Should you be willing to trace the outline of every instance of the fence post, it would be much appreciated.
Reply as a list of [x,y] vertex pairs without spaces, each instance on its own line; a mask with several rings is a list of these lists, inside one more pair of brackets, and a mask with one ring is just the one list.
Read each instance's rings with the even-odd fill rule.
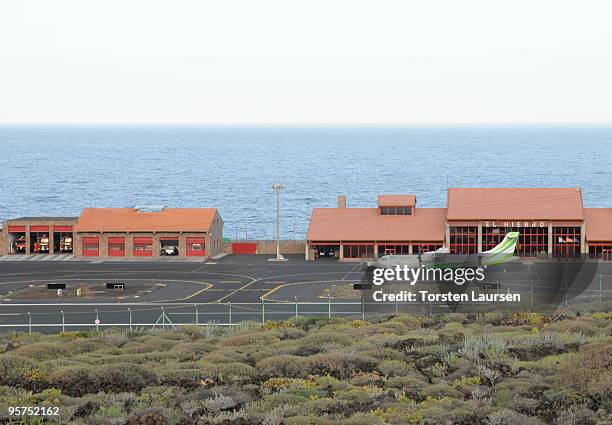
[[162,329],[165,330],[165,311],[164,306],[161,306],[161,310],[162,314],[161,313],[162,319]]
[[331,298],[328,294],[328,319],[332,318],[331,317]]
[[198,325],[199,325],[199,311],[197,303],[194,303],[195,313],[195,324]]
[[229,304],[229,324],[232,324],[232,306],[231,302],[227,303]]
[[62,318],[62,333],[66,332],[65,331],[65,320],[64,311],[62,310],[60,311]]
[[295,301],[295,316],[297,319],[298,315],[298,303],[297,296],[294,297]]
[[96,325],[96,330],[98,333],[99,329],[99,322],[100,324],[99,318],[99,314],[98,309],[95,309],[96,317],[95,323]]
[[261,301],[262,301],[261,305],[262,303],[262,323],[265,323],[265,301],[262,297]]
[[132,331],[132,313],[131,308],[128,307],[129,317],[129,330]]
[[30,312],[26,313],[28,314],[28,322],[29,334],[33,333],[32,332],[32,321],[31,314]]
[[602,282],[602,273],[600,273],[599,280],[599,301],[602,302],[603,300]]

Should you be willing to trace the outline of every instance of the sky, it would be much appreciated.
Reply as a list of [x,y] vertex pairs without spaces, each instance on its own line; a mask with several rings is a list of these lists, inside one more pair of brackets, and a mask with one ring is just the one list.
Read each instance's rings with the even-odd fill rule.
[[537,123],[612,123],[612,1],[527,0],[500,1],[482,0],[376,1],[348,0],[172,0],[8,0],[0,3],[0,123],[60,123],[343,124]]

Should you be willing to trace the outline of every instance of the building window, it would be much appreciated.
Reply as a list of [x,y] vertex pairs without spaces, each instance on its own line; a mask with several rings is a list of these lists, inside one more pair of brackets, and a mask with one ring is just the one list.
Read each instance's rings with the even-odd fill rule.
[[553,227],[553,253],[555,257],[568,258],[576,257],[580,256],[581,244],[581,227]]
[[590,244],[589,249],[589,257],[595,259],[600,259],[606,261],[612,261],[612,244]]
[[347,245],[343,245],[343,250],[344,258],[370,258],[374,257],[374,244],[369,245],[363,244],[349,244]]
[[412,215],[412,207],[406,206],[393,206],[391,207],[380,207],[380,214],[383,215]]
[[378,252],[379,256],[388,255],[405,255],[409,254],[410,244],[378,244]]
[[514,255],[529,257],[546,256],[548,252],[548,227],[523,227],[519,228],[513,227],[495,227],[491,228],[483,227],[482,251],[489,251],[502,242],[506,234],[510,232],[519,232],[519,237]]
[[442,247],[442,244],[431,243],[429,244],[423,244],[413,245],[413,254],[417,255],[418,254],[422,254],[428,252],[432,252]]
[[450,252],[453,254],[472,254],[478,252],[478,230],[477,226],[450,226]]

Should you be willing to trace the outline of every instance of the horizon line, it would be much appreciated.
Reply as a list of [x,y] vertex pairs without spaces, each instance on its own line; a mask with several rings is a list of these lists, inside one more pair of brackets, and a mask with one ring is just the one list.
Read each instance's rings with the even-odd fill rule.
[[83,126],[113,127],[124,126],[128,127],[146,126],[173,127],[291,127],[393,127],[397,128],[406,127],[465,127],[480,126],[501,127],[505,126],[522,127],[552,126],[581,127],[612,126],[612,121],[579,121],[559,122],[553,121],[531,122],[512,121],[504,122],[478,122],[441,122],[381,123],[373,122],[369,123],[333,122],[12,122],[0,122],[0,127],[37,127]]

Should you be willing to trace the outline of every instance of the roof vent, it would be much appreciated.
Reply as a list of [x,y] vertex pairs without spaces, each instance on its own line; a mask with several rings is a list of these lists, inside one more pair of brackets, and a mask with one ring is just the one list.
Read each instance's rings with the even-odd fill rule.
[[144,213],[161,212],[167,207],[163,205],[145,205],[141,206],[137,206],[133,208],[139,212]]

